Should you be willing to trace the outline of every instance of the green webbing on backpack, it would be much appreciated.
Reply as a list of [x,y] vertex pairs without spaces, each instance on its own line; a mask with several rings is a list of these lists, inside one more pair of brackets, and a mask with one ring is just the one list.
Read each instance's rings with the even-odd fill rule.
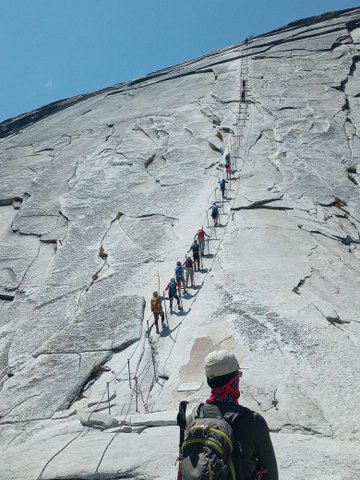
[[[224,432],[217,428],[211,427],[206,429],[213,432],[214,432],[217,434],[218,434],[223,437],[225,441],[228,445],[232,454],[233,450],[233,444],[229,436]],[[203,430],[204,427],[199,425],[195,425],[189,430]]]
[[[199,438],[200,439],[195,439],[185,440],[183,444],[183,447],[189,446],[195,444],[199,444],[208,445],[217,451],[221,455],[223,455],[224,451],[222,447],[221,447],[216,443],[211,440]],[[229,466],[232,480],[237,480],[236,478],[236,474],[234,465],[232,459],[230,459]],[[210,476],[210,472],[209,475],[209,480],[212,479],[212,471],[211,473],[211,478]],[[230,439],[229,440],[232,447],[232,443]],[[226,434],[224,434],[228,438]],[[218,430],[217,433],[219,433]]]

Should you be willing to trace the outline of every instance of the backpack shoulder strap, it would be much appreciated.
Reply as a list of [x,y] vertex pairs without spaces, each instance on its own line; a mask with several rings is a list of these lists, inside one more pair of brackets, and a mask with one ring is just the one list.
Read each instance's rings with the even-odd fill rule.
[[194,408],[192,414],[193,420],[200,418],[205,418],[204,409],[203,410],[204,404],[205,403],[201,403],[196,407]]
[[232,412],[226,412],[223,416],[222,418],[228,423],[230,424],[232,428],[235,428],[235,426],[238,423],[241,416],[241,413],[239,412],[236,413]]

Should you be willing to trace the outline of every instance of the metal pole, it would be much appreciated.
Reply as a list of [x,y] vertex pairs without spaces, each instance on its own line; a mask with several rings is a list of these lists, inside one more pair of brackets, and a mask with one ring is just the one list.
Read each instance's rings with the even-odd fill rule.
[[163,292],[164,301],[164,305],[165,315],[166,321],[168,321],[167,309],[166,305],[165,292],[164,290]]
[[181,309],[183,309],[182,298],[180,288],[176,289],[178,290],[179,302],[180,300],[179,304],[180,302]]
[[111,415],[110,400],[109,386],[109,382],[107,382],[107,389],[108,401],[108,405],[109,415]]
[[131,381],[130,366],[130,361],[129,358],[127,362],[128,364],[128,374],[129,386],[131,389]]
[[135,380],[135,385],[136,401],[136,412],[140,413],[138,409],[138,378],[136,375]]
[[150,347],[151,357],[153,366],[155,382],[157,379],[157,374],[155,360],[154,346],[152,342],[153,341],[149,341]]

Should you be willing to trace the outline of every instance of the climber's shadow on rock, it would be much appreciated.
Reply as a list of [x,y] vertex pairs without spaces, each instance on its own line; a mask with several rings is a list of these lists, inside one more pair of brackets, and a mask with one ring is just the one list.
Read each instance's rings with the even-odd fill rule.
[[181,324],[181,322],[172,328],[168,327],[170,326],[168,325],[164,328],[162,330],[160,334],[160,337],[166,337],[171,336],[172,333],[178,329]]
[[[183,299],[187,300],[191,300],[194,296],[194,292],[190,293],[190,291],[187,295],[182,297]],[[194,288],[195,287],[192,287],[192,291]]]

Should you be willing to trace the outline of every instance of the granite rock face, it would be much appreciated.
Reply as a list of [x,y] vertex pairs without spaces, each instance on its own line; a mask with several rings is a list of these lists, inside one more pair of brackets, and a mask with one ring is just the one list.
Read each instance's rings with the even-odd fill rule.
[[[241,402],[265,416],[271,430],[281,477],[296,480],[305,478],[343,480],[359,476],[359,416],[358,387],[359,383],[360,165],[360,9],[354,9],[298,22],[240,44],[130,82],[48,106],[0,124],[0,440],[0,478],[17,480],[163,478],[176,475],[177,431],[173,418],[179,399],[196,403],[208,395],[202,364],[207,353],[220,346],[234,351],[244,369]],[[195,287],[182,298],[184,310],[171,314],[166,300],[167,325],[157,336],[148,302],[153,291],[162,292],[201,224],[210,236]],[[222,201],[217,182],[224,174],[224,156],[231,153],[233,172]],[[220,203],[220,226],[214,229],[208,209],[213,201]],[[245,102],[241,101],[241,81],[245,81]]]

